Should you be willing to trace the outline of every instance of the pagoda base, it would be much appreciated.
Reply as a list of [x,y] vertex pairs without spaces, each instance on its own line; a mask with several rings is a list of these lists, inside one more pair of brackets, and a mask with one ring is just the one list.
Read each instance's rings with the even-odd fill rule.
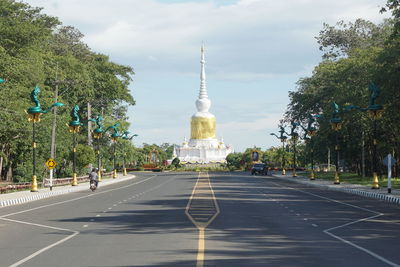
[[176,154],[179,159],[182,163],[202,164],[217,163],[226,163],[226,156],[234,152],[232,148],[219,141],[216,139],[190,139],[188,144],[183,144],[182,146],[176,147]]

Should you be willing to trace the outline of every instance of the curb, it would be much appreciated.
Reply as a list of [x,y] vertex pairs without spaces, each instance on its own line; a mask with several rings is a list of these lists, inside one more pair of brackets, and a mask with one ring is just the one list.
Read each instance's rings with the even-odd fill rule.
[[[0,207],[4,207],[13,205],[20,204],[32,201],[50,197],[51,196],[59,195],[73,192],[77,191],[81,191],[84,189],[82,188],[78,188],[76,189],[71,189],[56,191],[52,192],[40,193],[36,195],[28,196],[20,198],[5,200],[0,202]],[[35,194],[35,192],[32,193]]]
[[[61,195],[69,193],[87,190],[89,189],[86,187],[81,187],[83,186],[79,187],[78,187],[61,190],[45,192],[46,193],[38,192],[32,192],[33,195],[11,199],[0,201],[0,208],[24,203],[42,199],[47,198],[53,196]],[[115,180],[110,180],[115,182],[113,182],[102,185],[105,186],[116,183],[126,181],[126,180],[136,178],[136,176],[132,174],[132,177],[128,178],[122,178]]]
[[383,201],[392,203],[400,205],[400,197],[396,197],[391,195],[387,195],[380,193],[370,192],[357,189],[345,188],[335,187],[331,185],[324,185],[311,183],[304,181],[300,181],[295,179],[291,179],[284,177],[283,177],[276,176],[272,175],[277,178],[281,178],[303,184],[327,189],[334,191],[338,191],[350,194],[357,195],[369,198],[378,199]]

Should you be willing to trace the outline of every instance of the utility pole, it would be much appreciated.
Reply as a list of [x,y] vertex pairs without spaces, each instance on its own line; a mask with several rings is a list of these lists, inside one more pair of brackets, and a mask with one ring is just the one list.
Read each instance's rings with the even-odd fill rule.
[[330,149],[328,146],[328,173],[330,170],[330,158],[331,154],[330,156],[331,152],[330,154]]
[[[88,145],[91,146],[92,146],[92,136],[91,121],[88,120],[87,124],[88,132]],[[87,104],[87,117],[90,118],[91,118],[92,114],[91,113],[91,105],[89,101]],[[89,165],[89,173],[91,169],[92,171],[93,166],[91,162]]]
[[[51,143],[50,158],[55,159],[56,151],[56,123],[57,111],[57,107],[56,107],[54,108],[53,109],[53,117],[52,130]],[[58,101],[58,88],[59,84],[58,75],[58,64],[57,62],[56,69],[56,75],[55,86],[54,99],[54,103],[57,103]],[[54,168],[50,169],[50,190],[52,190],[53,184],[53,180]]]
[[364,137],[365,139],[364,132],[363,130],[362,133],[362,145],[361,158],[362,164],[361,162],[362,168],[362,177],[365,177],[366,176],[365,169],[365,142]]
[[[91,146],[92,144],[92,137],[91,122],[89,121],[87,122],[88,132],[88,145]],[[91,118],[92,114],[91,116],[91,105],[89,101],[87,104],[87,114],[88,118]]]

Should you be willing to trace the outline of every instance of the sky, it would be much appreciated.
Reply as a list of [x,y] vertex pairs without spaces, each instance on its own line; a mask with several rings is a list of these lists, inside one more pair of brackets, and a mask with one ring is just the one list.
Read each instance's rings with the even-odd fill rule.
[[301,78],[310,76],[314,67],[321,61],[321,55],[315,38],[325,23],[332,25],[341,20],[353,21],[360,17],[379,24],[388,14],[378,13],[387,0],[282,0],[278,1],[266,0],[25,0],[31,6],[42,7],[45,14],[58,17],[64,25],[69,25],[78,29],[85,35],[84,40],[93,51],[108,55],[111,61],[132,67],[136,71],[129,89],[137,104],[129,108],[128,114],[131,125],[130,131],[140,136],[134,138],[135,145],[168,143],[180,145],[184,138],[190,138],[190,118],[196,112],[195,103],[198,96],[200,83],[200,46],[205,45],[206,74],[208,94],[212,104],[210,110],[217,118],[217,135],[224,138],[225,143],[233,145],[235,151],[242,152],[247,148],[256,146],[265,149],[280,144],[271,132],[278,133],[278,125],[290,101],[288,93],[296,90],[296,82]]

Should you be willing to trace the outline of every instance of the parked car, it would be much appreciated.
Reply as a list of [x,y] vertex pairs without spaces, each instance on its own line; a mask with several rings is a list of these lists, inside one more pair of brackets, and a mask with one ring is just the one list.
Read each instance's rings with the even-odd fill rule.
[[266,165],[267,164],[261,163],[257,163],[253,165],[251,169],[251,174],[254,175],[259,174],[263,175],[267,175],[268,173],[268,169]]

